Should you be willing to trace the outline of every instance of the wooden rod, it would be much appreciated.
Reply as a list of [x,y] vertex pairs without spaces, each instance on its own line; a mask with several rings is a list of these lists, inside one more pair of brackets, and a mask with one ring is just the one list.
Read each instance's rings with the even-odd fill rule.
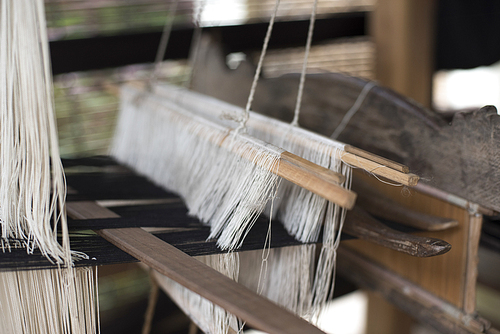
[[99,235],[160,273],[172,279],[192,291],[220,306],[257,329],[270,333],[281,334],[324,333],[319,329],[266,299],[256,294],[232,280],[149,233],[139,228],[124,228],[120,229],[108,229],[96,231]]
[[[356,200],[357,194],[339,185],[336,181],[337,178],[330,175],[332,171],[312,163],[306,160],[309,164],[304,164],[300,163],[301,158],[288,152],[281,153],[280,165],[277,171],[277,175],[328,200],[346,209],[352,209]],[[315,166],[307,166],[310,164]]]
[[346,152],[341,156],[341,160],[345,163],[354,167],[360,168],[374,174],[395,182],[408,186],[416,186],[419,180],[419,176],[411,173],[404,173],[393,169],[383,165],[379,163],[351,153]]
[[385,158],[355,147],[350,145],[345,145],[344,150],[349,153],[351,153],[355,155],[378,163],[400,172],[405,173],[409,173],[409,167],[404,165]]

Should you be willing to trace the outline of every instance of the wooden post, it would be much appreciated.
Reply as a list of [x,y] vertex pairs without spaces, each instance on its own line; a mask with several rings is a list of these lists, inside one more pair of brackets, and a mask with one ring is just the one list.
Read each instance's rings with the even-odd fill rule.
[[427,107],[431,106],[432,78],[434,70],[434,41],[436,0],[379,0],[372,15],[370,23],[370,33],[373,37],[376,45],[376,79],[383,85],[391,88],[404,95],[412,98]]

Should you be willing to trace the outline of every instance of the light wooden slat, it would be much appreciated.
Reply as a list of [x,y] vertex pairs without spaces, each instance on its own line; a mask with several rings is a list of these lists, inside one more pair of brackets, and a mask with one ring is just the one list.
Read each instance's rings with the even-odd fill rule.
[[409,167],[404,165],[385,158],[374,154],[369,152],[355,147],[347,144],[344,148],[345,151],[367,159],[378,163],[386,166],[400,172],[405,173],[409,173]]
[[395,182],[400,183],[407,186],[416,186],[420,178],[416,175],[411,173],[405,173],[395,170],[377,162],[367,159],[361,156],[355,155],[347,152],[341,155],[341,159],[344,163],[361,169]]
[[[118,229],[106,229],[95,231],[99,235],[160,273],[170,278],[194,292],[222,307],[256,328],[272,334],[298,333],[325,333],[304,320],[253,292],[153,235],[140,228],[122,228]],[[72,219],[114,218],[119,217],[116,213],[91,201],[84,201],[80,202],[67,202],[67,213]]]
[[109,229],[96,231],[97,233],[118,247],[162,274],[170,278],[196,293],[218,305],[242,319],[255,328],[270,333],[282,334],[325,333],[312,325],[266,299],[261,297],[228,278],[149,233],[139,228],[126,228],[122,229]]

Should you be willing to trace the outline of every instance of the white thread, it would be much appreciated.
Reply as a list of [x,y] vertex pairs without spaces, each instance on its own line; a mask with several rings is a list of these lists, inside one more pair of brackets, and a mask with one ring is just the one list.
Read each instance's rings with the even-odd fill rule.
[[201,18],[206,4],[206,0],[201,0],[196,17],[193,22],[195,27],[192,41],[190,49],[191,50],[189,58],[189,62],[191,66],[191,72],[187,82],[185,83],[185,87],[191,89],[193,80],[194,80],[199,51],[200,49],[202,28],[201,25]]
[[299,126],[298,122],[303,92],[305,82],[305,78],[307,67],[308,58],[311,46],[317,7],[318,0],[314,0],[313,8],[311,13],[310,22],[307,39],[303,63],[300,80],[297,97],[295,109],[294,113],[294,117],[291,123],[292,126]]
[[170,37],[177,10],[179,0],[175,0],[170,3],[168,17],[163,29],[160,41],[155,59],[155,63],[149,79],[148,85],[150,90],[155,85],[157,81],[157,77],[160,70],[161,64],[164,58]]
[[345,128],[350,120],[357,112],[364,101],[367,95],[372,88],[378,84],[374,81],[366,83],[362,90],[360,94],[357,98],[354,104],[348,111],[344,116],[341,122],[334,131],[331,136],[332,139],[337,139],[342,132]]
[[270,20],[264,41],[260,57],[259,58],[258,64],[252,83],[249,95],[242,119],[239,126],[236,130],[237,132],[244,128],[247,120],[248,120],[251,107],[256,89],[257,83],[260,76],[263,62],[271,35],[275,19],[279,6],[280,0],[276,0],[273,13]]

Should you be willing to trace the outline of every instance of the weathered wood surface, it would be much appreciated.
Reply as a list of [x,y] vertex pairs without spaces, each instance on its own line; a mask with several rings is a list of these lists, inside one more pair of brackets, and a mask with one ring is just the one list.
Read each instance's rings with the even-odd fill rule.
[[[416,103],[386,88],[378,86],[371,89],[361,107],[338,138],[339,140],[409,166],[411,171],[422,177],[422,182],[500,212],[500,119],[494,106],[487,106],[473,112],[455,114],[451,122]],[[307,76],[299,124],[304,127],[328,136],[332,134],[346,112],[354,103],[367,81],[340,74],[327,73]],[[230,70],[223,62],[224,56],[210,39],[205,39],[200,55],[202,70],[196,71],[200,75],[193,81],[196,90],[240,106],[245,105],[253,75],[253,67],[243,62],[237,70]],[[299,75],[287,75],[279,78],[260,80],[255,97],[252,109],[291,122],[299,79]]]
[[355,207],[354,209],[348,212],[344,226],[343,232],[348,234],[384,247],[413,256],[420,257],[428,257],[440,255],[448,252],[451,248],[450,244],[440,239],[413,235],[397,231],[385,225],[374,218],[359,207]]
[[437,216],[458,221],[458,226],[440,231],[428,231],[414,233],[417,235],[444,240],[452,245],[451,250],[445,254],[429,258],[421,258],[413,257],[361,240],[347,240],[342,242],[343,246],[353,250],[425,289],[431,293],[463,310],[470,301],[469,290],[475,288],[474,276],[469,274],[469,264],[467,260],[467,254],[477,254],[478,243],[470,241],[469,234],[470,228],[480,228],[480,224],[468,210],[414,190],[406,191],[401,188],[384,184],[373,178],[358,171],[354,177],[368,183],[384,195],[401,206],[433,216]]
[[[194,292],[220,306],[244,320],[256,328],[271,333],[283,334],[294,333],[324,333],[316,327],[281,307],[262,297],[162,240],[140,228],[97,229],[98,234],[119,248],[128,253],[158,272],[170,278]],[[99,205],[92,201],[84,201],[80,202],[71,202],[67,204],[69,216],[75,219],[114,218],[119,216],[112,211]]]
[[458,225],[457,220],[432,215],[428,215],[402,206],[396,202],[385,196],[375,188],[363,182],[359,182],[356,178],[353,181],[353,188],[358,194],[358,205],[374,216],[380,218],[395,222],[404,225],[426,231],[437,231],[449,229]]

